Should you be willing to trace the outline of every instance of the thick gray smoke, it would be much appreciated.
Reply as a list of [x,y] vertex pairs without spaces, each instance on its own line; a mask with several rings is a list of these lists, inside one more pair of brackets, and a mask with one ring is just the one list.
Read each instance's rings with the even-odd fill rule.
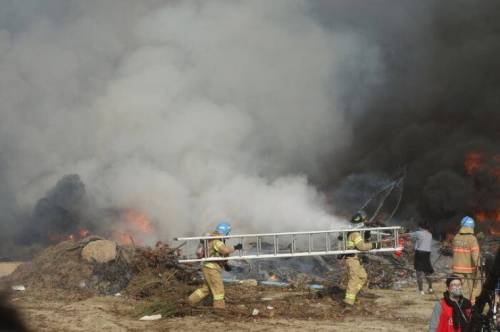
[[353,82],[348,77],[373,81],[378,69],[378,49],[354,31],[326,28],[313,14],[310,4],[300,1],[104,1],[28,1],[2,1],[0,13],[0,149],[3,159],[0,180],[6,182],[4,192],[15,198],[8,206],[16,205],[20,211],[32,211],[40,198],[50,194],[50,190],[65,174],[77,174],[99,209],[111,207],[138,209],[160,224],[159,238],[202,233],[220,219],[232,221],[235,232],[280,231],[328,227],[340,220],[331,215],[325,197],[307,181],[311,174],[322,174],[317,161],[346,147],[352,137],[342,97]]
[[[336,31],[342,28],[356,31],[379,46],[380,62],[384,74],[370,92],[357,98],[346,98],[353,123],[353,143],[344,153],[335,155],[324,169],[330,180],[326,182],[325,187],[336,187],[350,173],[391,174],[404,164],[408,169],[403,206],[400,216],[404,218],[424,218],[437,230],[454,230],[463,214],[484,214],[488,220],[500,223],[500,90],[500,22],[498,18],[500,2],[492,0],[478,2],[447,0],[443,1],[379,1],[369,4],[365,1],[340,1],[319,3],[316,14],[325,25]],[[468,160],[479,165],[472,169],[464,164]],[[349,96],[357,93],[351,88]]]

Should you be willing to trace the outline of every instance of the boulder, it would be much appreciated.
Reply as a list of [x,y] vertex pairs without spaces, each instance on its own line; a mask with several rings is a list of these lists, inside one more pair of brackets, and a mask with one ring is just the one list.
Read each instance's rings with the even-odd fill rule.
[[117,246],[115,242],[107,240],[97,240],[89,243],[83,248],[81,254],[82,258],[90,262],[106,263],[116,259],[117,253]]

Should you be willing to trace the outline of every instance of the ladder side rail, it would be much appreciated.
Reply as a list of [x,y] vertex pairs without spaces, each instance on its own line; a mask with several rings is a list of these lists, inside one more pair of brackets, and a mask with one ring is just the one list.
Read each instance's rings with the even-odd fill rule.
[[[205,262],[210,261],[233,260],[265,259],[282,258],[297,257],[316,256],[347,254],[355,253],[353,254],[363,253],[367,253],[354,250],[337,250],[326,253],[322,251],[309,253],[308,252],[286,253],[282,253],[277,255],[271,254],[262,254],[258,256],[254,255],[235,256],[223,257],[214,257],[198,259],[181,259],[177,261],[180,263],[184,263]],[[385,253],[394,252],[402,249],[400,248],[382,248],[380,249],[376,249],[370,250],[369,254],[378,253]]]
[[[357,230],[361,230],[361,228],[355,228],[351,229],[336,229],[317,231],[288,232],[274,233],[248,234],[230,235],[210,236],[188,237],[175,237],[174,240],[179,241],[201,240],[204,239],[227,239],[238,238],[245,237],[243,238],[262,236],[260,237],[277,235],[280,236],[294,235],[317,234],[321,234],[327,232],[343,232],[347,231],[349,232]],[[384,227],[376,227],[362,228],[363,232],[368,230],[372,231],[387,230],[401,229],[401,226],[388,226]]]

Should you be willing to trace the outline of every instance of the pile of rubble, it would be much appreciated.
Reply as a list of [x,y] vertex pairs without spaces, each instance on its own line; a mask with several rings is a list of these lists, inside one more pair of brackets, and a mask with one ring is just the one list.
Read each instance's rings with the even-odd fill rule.
[[[117,245],[114,241],[107,240],[97,236],[91,236],[79,241],[68,240],[47,248],[40,253],[33,261],[20,265],[10,276],[3,278],[2,282],[20,285],[30,288],[59,289],[82,292],[91,295],[110,295],[118,293],[131,285],[143,283],[145,275],[150,277],[149,283],[160,275],[167,275],[168,270],[177,282],[185,282],[194,278],[196,271],[187,267],[178,266],[177,260],[180,253],[178,248],[172,249],[167,245],[160,242],[153,248]],[[172,281],[168,278],[163,280],[162,285]]]

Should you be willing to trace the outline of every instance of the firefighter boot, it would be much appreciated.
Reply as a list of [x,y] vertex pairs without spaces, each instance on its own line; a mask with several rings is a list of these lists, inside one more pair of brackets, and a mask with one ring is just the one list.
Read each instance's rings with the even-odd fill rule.
[[217,309],[225,309],[225,300],[214,300],[213,303],[213,307]]

